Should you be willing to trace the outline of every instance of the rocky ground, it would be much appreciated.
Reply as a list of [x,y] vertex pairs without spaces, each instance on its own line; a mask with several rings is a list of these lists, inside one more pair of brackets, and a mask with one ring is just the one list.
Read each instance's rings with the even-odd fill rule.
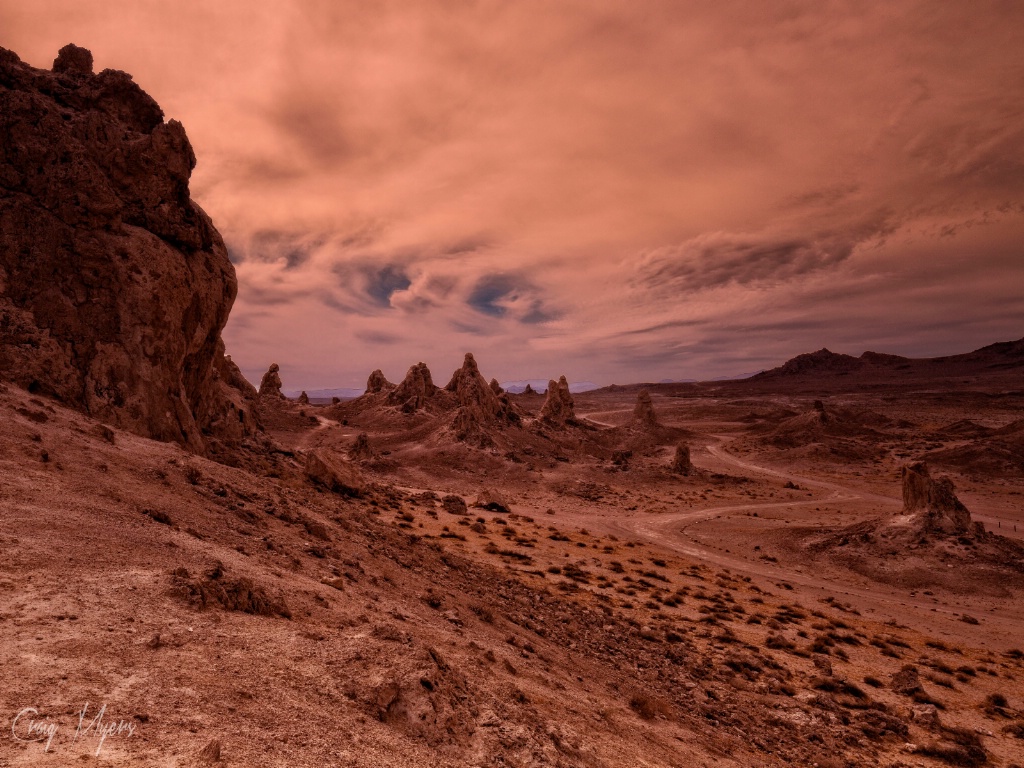
[[[650,407],[671,443],[637,439],[637,393],[608,391],[577,396],[570,425],[541,423],[544,396],[510,396],[520,422],[495,429],[491,448],[440,438],[450,414],[441,408],[433,421],[394,404],[315,406],[265,396],[261,409],[273,449],[240,454],[236,468],[111,428],[9,384],[0,398],[3,456],[0,619],[7,668],[2,699],[11,718],[29,707],[0,751],[2,765],[64,765],[80,756],[109,765],[418,765],[428,760],[445,765],[1008,765],[1022,761],[1024,646],[1013,568],[957,581],[964,569],[921,552],[912,582],[883,578],[805,545],[807,537],[900,511],[899,454],[924,446],[908,426],[889,430],[890,452],[864,463],[794,456],[745,414],[751,410],[820,413],[813,402],[653,396]],[[957,493],[987,529],[1024,539],[1020,479],[956,477]],[[358,495],[326,489],[306,477],[306,458],[317,451],[360,470]],[[671,470],[680,434],[690,434],[691,471]],[[1013,397],[972,420],[1012,423]],[[610,450],[606,434],[642,447],[629,452]],[[84,730],[105,704],[100,724],[74,740],[85,705]],[[51,746],[29,739],[56,725]],[[363,433],[361,457],[344,459]]]

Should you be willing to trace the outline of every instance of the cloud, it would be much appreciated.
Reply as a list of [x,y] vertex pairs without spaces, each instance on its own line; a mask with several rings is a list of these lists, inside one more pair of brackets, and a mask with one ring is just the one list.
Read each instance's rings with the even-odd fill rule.
[[467,304],[476,311],[495,319],[512,318],[521,323],[530,324],[544,323],[557,317],[557,313],[546,307],[535,286],[522,276],[498,273],[483,276],[477,279],[466,300]]
[[454,370],[465,351],[475,351],[486,374],[508,379],[557,375],[605,382],[712,376],[751,370],[812,348],[875,345],[899,353],[951,352],[1018,335],[1024,302],[1012,289],[1024,280],[1024,121],[1024,5],[1012,2],[871,4],[791,2],[597,4],[586,0],[409,4],[316,0],[291,5],[266,0],[160,3],[41,0],[0,9],[6,44],[35,66],[46,66],[69,40],[92,48],[98,66],[126,70],[186,127],[198,159],[191,191],[223,233],[238,274],[240,292],[225,335],[231,352],[246,371],[281,362],[291,387],[358,385],[374,367],[398,377],[416,360]]

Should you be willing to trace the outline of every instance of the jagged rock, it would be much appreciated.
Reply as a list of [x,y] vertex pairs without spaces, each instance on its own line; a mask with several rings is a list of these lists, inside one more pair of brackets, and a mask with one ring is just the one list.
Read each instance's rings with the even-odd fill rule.
[[435,394],[438,388],[433,384],[431,373],[425,363],[420,362],[410,368],[402,382],[388,394],[388,403],[394,405],[400,405],[405,412],[412,412],[423,408],[429,398]]
[[227,578],[222,563],[218,562],[200,578],[192,578],[186,568],[177,568],[173,574],[173,591],[200,609],[219,607],[231,611],[236,611],[263,616],[280,616],[291,619],[291,613],[284,599],[271,597],[264,588],[246,577]]
[[455,371],[445,390],[454,393],[460,406],[480,409],[485,420],[499,415],[502,409],[498,396],[488,384],[480,373],[476,362],[472,353],[466,353],[462,367]]
[[380,369],[372,371],[368,379],[365,393],[370,394],[379,393],[383,391],[390,391],[394,389],[396,385],[388,381]]
[[38,393],[49,395],[104,422],[151,438],[177,442],[196,452],[206,452],[210,439],[225,440],[256,434],[258,423],[239,414],[248,412],[244,395],[231,391],[232,366],[224,364],[221,335],[238,287],[222,239],[204,212],[189,198],[188,181],[196,160],[183,127],[174,120],[164,123],[161,108],[124,73],[108,69],[93,75],[91,53],[73,45],[61,49],[51,73],[24,65],[12,51],[0,48],[0,376]]
[[357,437],[353,445],[348,452],[350,459],[355,460],[371,459],[374,455],[370,445],[367,433],[360,433]]
[[306,476],[312,481],[332,491],[346,495],[357,496],[362,492],[363,482],[362,476],[358,469],[350,463],[321,451],[311,450],[307,455],[305,470]]
[[284,399],[284,396],[281,390],[282,382],[279,372],[280,368],[277,363],[272,363],[267,372],[263,375],[258,392],[260,397],[274,397]]
[[483,489],[479,493],[472,506],[480,508],[503,513],[507,513],[511,512],[511,506],[507,499],[501,494],[493,489]]
[[557,425],[562,425],[575,420],[574,401],[570,392],[566,378],[563,374],[557,382],[549,380],[545,401],[541,409],[541,416],[544,420]]
[[90,50],[69,43],[59,50],[58,55],[53,62],[52,69],[53,73],[68,73],[82,75],[93,75],[93,56]]
[[522,393],[521,394],[527,395],[531,395],[536,394],[536,391],[532,388],[531,384],[527,383]]
[[228,443],[236,443],[262,429],[259,417],[257,390],[243,375],[231,358],[224,353],[224,344],[220,340],[215,357],[216,372],[220,383],[220,390],[223,397],[221,401],[213,403],[207,412],[202,412],[208,407],[206,403],[199,403],[200,420],[209,424],[209,433]]
[[653,406],[650,394],[646,389],[638,391],[637,401],[633,413],[633,425],[643,428],[656,428],[659,424]]
[[497,380],[492,378],[490,382],[490,388],[495,395],[499,396],[505,393],[505,391]]
[[916,522],[925,533],[952,535],[962,535],[971,531],[972,522],[970,513],[954,494],[954,487],[951,480],[946,477],[932,479],[924,462],[902,467],[902,485],[904,505],[904,514],[913,515]]
[[507,424],[517,420],[508,396],[504,394],[496,394],[492,385],[488,385],[479,371],[476,361],[471,353],[466,353],[463,366],[455,372],[444,390],[454,394],[459,406],[451,426],[457,440],[473,443],[482,447],[494,444],[489,432],[493,426]]
[[459,407],[456,412],[451,424],[451,429],[457,440],[471,444],[481,448],[493,446],[494,442],[485,427],[485,423],[479,410],[471,407]]
[[301,391],[298,401],[299,404],[308,405],[310,401],[308,396],[305,391]]
[[681,443],[676,446],[672,464],[672,472],[686,476],[693,474],[694,468],[691,462],[689,447]]

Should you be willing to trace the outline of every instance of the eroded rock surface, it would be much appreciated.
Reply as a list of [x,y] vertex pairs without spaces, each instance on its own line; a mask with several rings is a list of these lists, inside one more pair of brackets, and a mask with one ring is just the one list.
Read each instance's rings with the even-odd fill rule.
[[672,471],[677,474],[688,476],[694,472],[694,468],[691,462],[689,447],[683,444],[677,444],[675,451],[672,466]]
[[273,363],[262,378],[259,389],[259,395],[262,397],[269,397],[284,398],[282,391],[282,380],[279,373],[280,369],[278,363]]
[[61,50],[50,72],[29,67],[10,51],[0,48],[0,375],[32,391],[48,395],[115,426],[205,452],[211,439],[231,439],[255,433],[256,422],[244,393],[232,384],[237,369],[224,360],[221,334],[237,291],[235,274],[222,239],[204,212],[190,199],[188,184],[196,159],[181,123],[164,120],[160,106],[125,73],[108,69],[94,75],[90,51],[70,45]]
[[970,513],[955,495],[952,481],[946,477],[932,479],[924,462],[902,467],[902,488],[904,503],[904,513],[913,515],[921,528],[926,532],[939,534],[962,535],[972,531],[972,522]]
[[400,405],[405,412],[412,412],[423,408],[429,398],[435,394],[438,388],[433,384],[431,373],[425,363],[421,362],[412,366],[401,383],[391,391],[388,397],[388,402],[393,405]]
[[557,382],[549,380],[546,398],[541,410],[542,419],[557,425],[563,425],[575,419],[574,402],[566,379],[563,374]]
[[386,379],[383,373],[380,369],[376,369],[370,375],[368,379],[365,394],[379,393],[383,391],[390,391],[394,389],[396,385]]
[[645,389],[639,391],[633,414],[633,424],[642,428],[653,428],[659,425],[653,406],[652,400],[649,392]]

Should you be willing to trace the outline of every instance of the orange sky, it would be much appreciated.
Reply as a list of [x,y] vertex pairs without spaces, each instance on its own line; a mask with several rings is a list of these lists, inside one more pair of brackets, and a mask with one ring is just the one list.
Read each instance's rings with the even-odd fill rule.
[[191,190],[225,236],[239,275],[240,293],[225,336],[229,351],[251,379],[280,362],[286,387],[359,386],[376,366],[393,379],[422,359],[441,381],[473,350],[486,377],[587,379],[601,383],[708,377],[754,371],[822,346],[856,355],[866,349],[913,355],[946,354],[1024,335],[1024,4],[1017,2],[716,2],[564,0],[401,2],[222,0],[210,2],[0,0],[0,43],[34,66],[49,67],[59,47],[70,41],[93,50],[97,67],[127,70],[187,130],[199,159]]

